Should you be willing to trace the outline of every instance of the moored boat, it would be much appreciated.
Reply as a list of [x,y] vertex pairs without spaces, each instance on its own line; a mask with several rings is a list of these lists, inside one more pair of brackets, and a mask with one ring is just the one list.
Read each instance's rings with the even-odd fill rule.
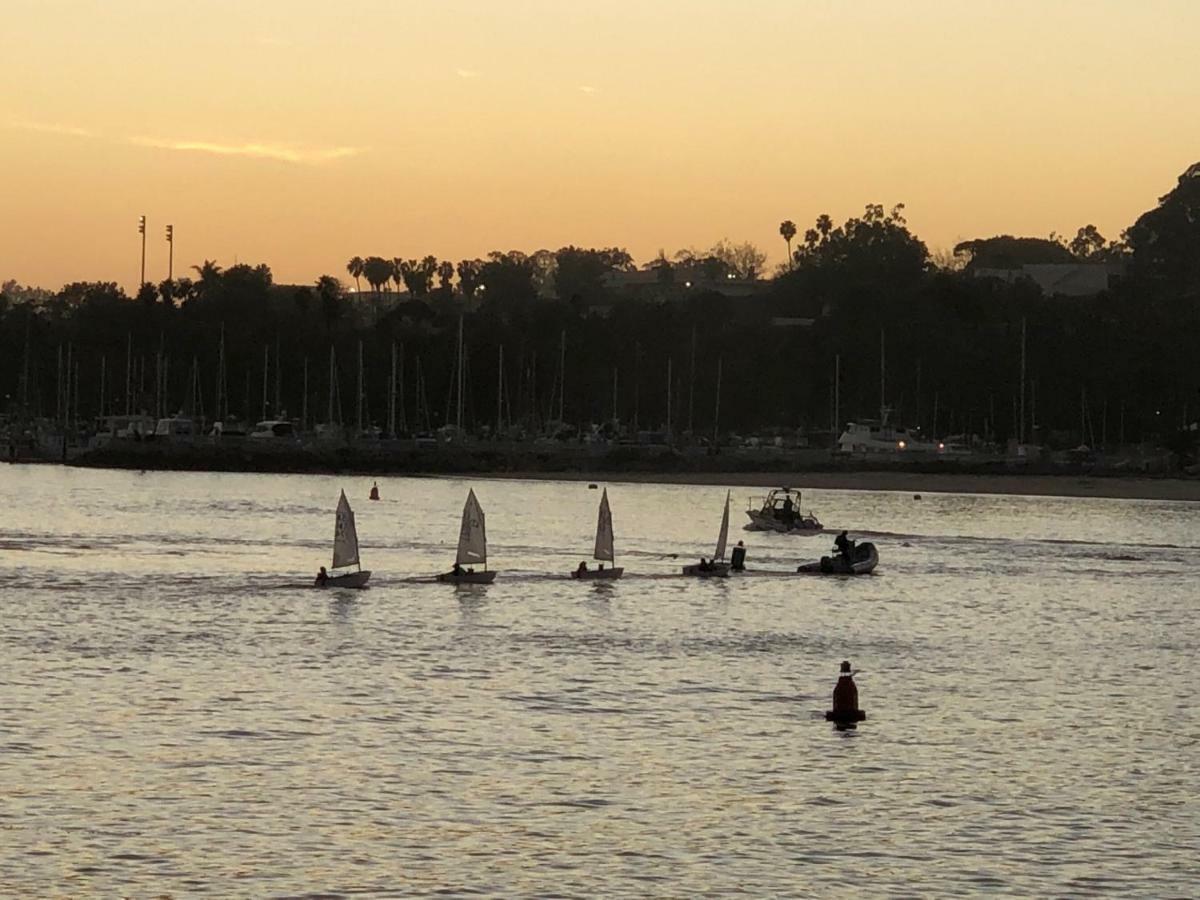
[[745,526],[745,530],[756,531],[771,531],[779,533],[802,533],[815,534],[823,531],[823,526],[811,510],[807,515],[801,512],[802,493],[785,486],[771,491],[758,504],[756,509],[753,498],[746,511],[751,523]]

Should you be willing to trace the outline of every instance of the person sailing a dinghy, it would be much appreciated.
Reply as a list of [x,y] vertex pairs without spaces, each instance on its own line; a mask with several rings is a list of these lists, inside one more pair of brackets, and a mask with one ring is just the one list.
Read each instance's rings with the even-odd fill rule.
[[855,542],[847,537],[847,533],[844,529],[837,537],[834,542],[835,548],[838,552],[848,563],[853,562],[854,558]]
[[580,577],[589,570],[586,561],[581,561],[578,566],[575,572],[575,577]]
[[456,561],[451,570],[451,574],[457,577],[466,574],[460,564]]
[[318,587],[324,587],[329,578],[326,568],[327,567],[321,566],[315,580],[314,585]]

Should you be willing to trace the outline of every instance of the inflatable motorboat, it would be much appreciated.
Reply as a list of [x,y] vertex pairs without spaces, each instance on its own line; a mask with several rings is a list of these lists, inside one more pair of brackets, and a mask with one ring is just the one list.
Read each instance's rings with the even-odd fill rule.
[[822,557],[819,562],[802,564],[797,569],[797,573],[827,575],[861,575],[870,574],[878,564],[878,553],[874,544],[868,541],[854,546],[852,559],[842,554]]

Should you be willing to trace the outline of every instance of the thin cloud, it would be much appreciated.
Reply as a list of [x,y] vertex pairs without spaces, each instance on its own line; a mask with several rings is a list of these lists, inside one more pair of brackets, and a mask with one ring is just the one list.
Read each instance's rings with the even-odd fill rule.
[[599,88],[591,85],[579,85],[578,90],[586,94],[595,94],[599,93]]
[[89,129],[60,123],[31,121],[27,120],[10,120],[5,123],[6,127],[16,129],[34,132],[64,135],[78,137],[96,137],[97,135]]
[[476,70],[460,68],[456,70],[456,74],[459,78],[468,79],[478,78],[482,73]]
[[128,141],[139,146],[177,151],[203,153],[222,156],[236,156],[270,160],[295,164],[319,164],[356,156],[364,152],[366,148],[346,146],[323,148],[300,148],[286,145],[262,143],[228,144],[207,141],[179,140],[142,136],[132,136]]
[[293,43],[290,39],[271,35],[263,35],[256,38],[256,43],[262,46],[277,47],[290,47]]

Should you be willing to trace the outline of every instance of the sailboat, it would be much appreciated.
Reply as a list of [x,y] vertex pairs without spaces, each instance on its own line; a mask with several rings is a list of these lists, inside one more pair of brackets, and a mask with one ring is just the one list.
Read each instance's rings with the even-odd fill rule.
[[728,577],[730,565],[725,559],[726,548],[729,526],[730,494],[728,490],[719,534],[714,554],[711,561],[703,562],[682,567],[683,575],[706,578],[711,577]]
[[[440,582],[472,584],[490,584],[495,578],[497,572],[486,570],[487,558],[485,516],[471,488],[463,510],[458,546],[455,565],[451,572],[439,574],[436,579]],[[474,564],[483,564],[484,570],[478,572],[473,569]]]
[[[599,561],[606,561],[611,563],[615,561],[613,522],[605,488],[600,502],[593,558]],[[572,572],[572,577],[584,580],[615,580],[622,576],[623,568],[614,566],[605,570],[602,563],[599,569],[588,570],[582,562],[579,568]]]
[[356,571],[328,575],[325,579],[318,578],[317,586],[360,588],[365,586],[371,574],[369,570],[361,570],[358,541],[354,514],[342,490],[336,512],[335,530],[333,546],[332,570],[356,565]]

